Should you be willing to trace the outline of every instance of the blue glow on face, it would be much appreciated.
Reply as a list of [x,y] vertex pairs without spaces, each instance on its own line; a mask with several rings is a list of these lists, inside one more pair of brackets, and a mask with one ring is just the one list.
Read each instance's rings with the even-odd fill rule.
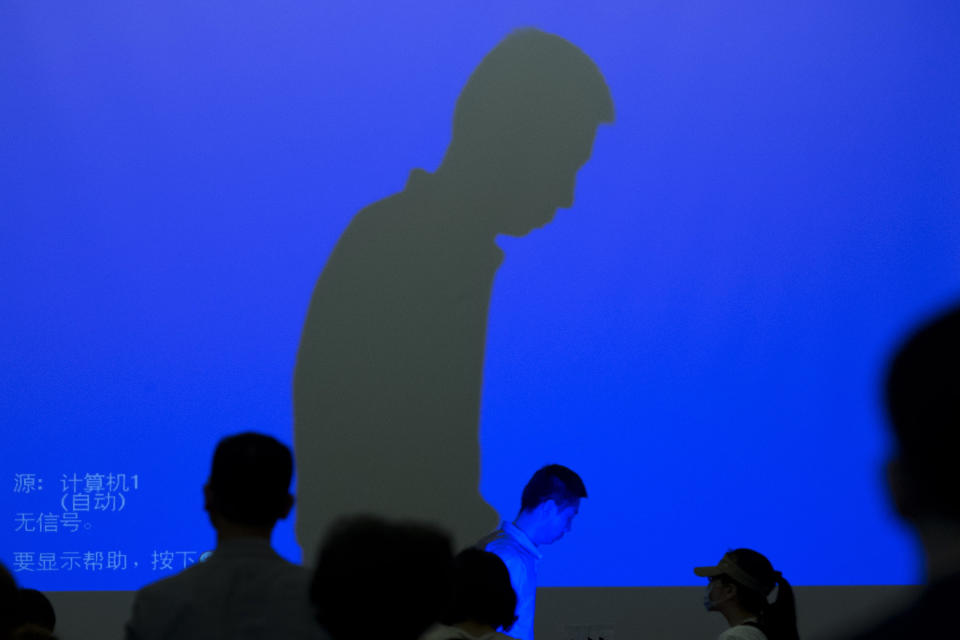
[[[888,445],[878,398],[880,373],[893,342],[916,320],[960,293],[960,88],[960,8],[954,3],[814,3],[796,7],[621,3],[559,7],[549,2],[343,4],[296,2],[284,8],[226,3],[148,6],[106,1],[79,9],[64,3],[21,3],[0,7],[0,137],[0,355],[0,418],[5,438],[1,466],[11,489],[2,493],[1,558],[23,585],[46,590],[133,589],[201,560],[214,541],[201,498],[213,446],[222,435],[251,428],[291,441],[291,373],[311,289],[340,233],[360,208],[402,189],[412,167],[435,168],[444,156],[455,99],[474,66],[510,29],[531,24],[571,39],[597,62],[612,90],[618,120],[599,129],[590,159],[577,175],[574,205],[527,235],[498,239],[506,255],[495,282],[488,324],[481,428],[483,496],[508,519],[515,515],[522,485],[543,463],[560,462],[580,472],[589,491],[573,530],[545,552],[541,581],[544,586],[698,585],[690,569],[739,546],[759,549],[795,584],[898,584],[916,580],[917,553],[887,504],[881,469]],[[274,545],[290,559],[299,555],[288,520],[275,532]]]

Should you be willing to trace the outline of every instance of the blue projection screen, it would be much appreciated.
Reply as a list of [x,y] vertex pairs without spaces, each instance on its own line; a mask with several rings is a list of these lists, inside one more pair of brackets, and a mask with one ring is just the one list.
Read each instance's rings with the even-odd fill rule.
[[[513,518],[525,479],[546,462],[564,463],[581,473],[590,493],[570,534],[545,552],[543,586],[661,586],[701,584],[691,570],[743,545],[763,551],[795,585],[908,584],[918,579],[916,550],[887,504],[881,469],[888,445],[878,390],[884,359],[905,329],[960,293],[960,10],[956,2],[761,3],[617,2],[233,3],[9,1],[0,5],[0,358],[0,420],[3,424],[1,558],[22,585],[45,590],[131,590],[197,562],[214,544],[201,493],[216,440],[239,430],[260,430],[293,443],[293,371],[311,293],[337,241],[358,210],[403,190],[412,169],[435,170],[445,155],[457,97],[482,57],[515,28],[532,26],[568,39],[593,59],[611,89],[616,122],[599,128],[590,160],[578,174],[575,204],[529,235],[498,237],[503,254],[489,301],[480,414],[480,493],[503,518]],[[274,542],[285,557],[301,558],[291,519],[280,524]],[[445,454],[440,446],[409,463],[429,466]]]

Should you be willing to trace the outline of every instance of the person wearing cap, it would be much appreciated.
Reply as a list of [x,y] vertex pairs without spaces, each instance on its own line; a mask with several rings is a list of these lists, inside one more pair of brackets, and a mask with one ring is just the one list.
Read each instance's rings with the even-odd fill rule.
[[131,618],[126,626],[126,640],[245,640],[276,638],[308,640],[323,640],[325,636],[316,621],[308,595],[310,571],[284,559],[272,549],[270,539],[277,521],[287,517],[295,500],[289,491],[293,470],[293,459],[289,448],[272,437],[257,433],[241,433],[221,440],[215,449],[209,479],[204,487],[205,509],[217,535],[216,548],[208,560],[194,564],[181,572],[140,589],[135,598]]
[[[748,549],[737,549],[727,552],[716,566],[695,567],[694,574],[709,579],[704,596],[704,605],[707,610],[721,612],[730,627],[719,635],[718,640],[798,640],[795,600],[792,588],[780,572],[775,570],[769,560],[758,552]],[[772,603],[769,599],[775,588],[777,593]]]
[[894,439],[894,450],[887,464],[887,479],[892,501],[898,513],[915,531],[922,545],[925,563],[925,586],[915,601],[905,609],[855,636],[856,640],[881,640],[905,638],[957,637],[957,604],[960,600],[960,484],[958,480],[956,446],[946,446],[960,428],[960,305],[955,304],[925,323],[908,337],[896,352],[886,372],[885,387],[885,404]]

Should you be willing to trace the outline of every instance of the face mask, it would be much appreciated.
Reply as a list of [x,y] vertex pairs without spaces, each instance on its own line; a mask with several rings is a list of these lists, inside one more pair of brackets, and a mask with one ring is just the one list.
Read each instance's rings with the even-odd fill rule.
[[710,597],[710,585],[708,585],[705,590],[703,597],[703,605],[706,610],[710,611],[713,605],[713,603]]
[[725,602],[731,598],[731,596],[726,597],[719,600],[712,600],[710,596],[712,584],[708,584],[705,589],[703,599],[703,603],[704,607],[707,611],[711,611],[715,609],[717,605],[721,604]]

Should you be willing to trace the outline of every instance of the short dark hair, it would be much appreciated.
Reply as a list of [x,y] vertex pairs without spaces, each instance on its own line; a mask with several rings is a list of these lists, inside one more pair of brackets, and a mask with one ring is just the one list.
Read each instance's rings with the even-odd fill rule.
[[289,448],[271,436],[250,432],[246,432],[221,439],[215,450],[208,485],[212,500],[211,506],[214,511],[231,521],[250,526],[271,526],[284,515],[289,506],[289,489],[293,471],[293,459]]
[[16,596],[17,626],[28,625],[35,625],[52,633],[55,629],[56,621],[56,614],[51,602],[43,593],[34,589],[20,588],[17,592]]
[[0,565],[0,637],[6,638],[15,625],[16,599],[18,588],[15,580],[13,576],[1,562]]
[[310,590],[310,598],[316,609],[317,620],[335,640],[367,640],[380,637],[401,640],[415,640],[447,610],[452,584],[452,548],[449,536],[433,526],[417,523],[393,523],[374,516],[355,516],[335,522],[321,544]]
[[960,485],[956,473],[957,456],[954,450],[946,445],[960,430],[960,306],[955,306],[925,323],[908,338],[897,351],[888,368],[885,384],[886,406],[896,441],[897,455],[904,473],[918,487],[912,496],[919,511],[960,520]]
[[567,505],[587,497],[587,493],[584,483],[578,474],[565,466],[557,464],[550,464],[536,471],[523,490],[521,501],[521,510],[531,510],[543,503],[552,500],[559,505]]
[[508,630],[516,620],[515,612],[517,601],[517,597],[512,585],[509,571],[501,558],[493,553],[474,548],[468,548],[457,555],[454,561],[454,581],[453,600],[449,614],[445,616],[444,623],[451,625],[468,621],[477,622],[494,628]]

